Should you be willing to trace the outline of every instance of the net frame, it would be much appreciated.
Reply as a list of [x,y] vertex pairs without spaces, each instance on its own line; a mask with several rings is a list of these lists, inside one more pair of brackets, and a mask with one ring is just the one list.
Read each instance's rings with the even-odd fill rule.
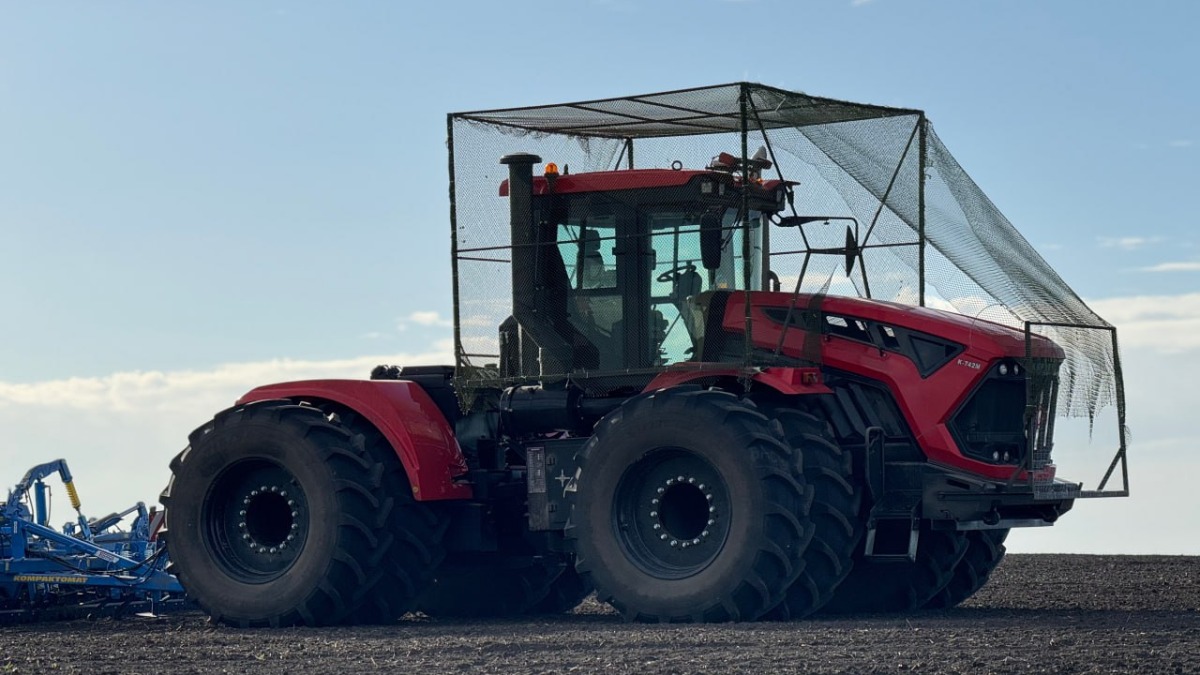
[[[739,141],[741,184],[749,184],[750,135],[761,138],[780,180],[785,180],[780,154],[790,154],[811,165],[842,193],[847,210],[855,211],[853,236],[842,245],[822,246],[803,225],[797,228],[802,247],[786,253],[804,254],[793,297],[809,284],[823,295],[834,280],[832,273],[805,278],[816,256],[844,255],[847,276],[860,296],[873,297],[868,266],[888,274],[910,268],[914,283],[892,284],[891,297],[922,307],[945,302],[962,311],[1005,323],[1027,335],[1043,334],[1066,348],[1068,355],[1058,390],[1060,415],[1094,417],[1098,408],[1117,406],[1119,448],[1098,489],[1079,496],[1127,496],[1125,396],[1115,328],[1096,315],[1009,223],[941,143],[924,111],[825,98],[749,82],[556,104],[451,113],[447,117],[447,135],[456,365],[461,392],[498,381],[474,360],[478,355],[464,345],[460,263],[470,261],[463,253],[484,250],[461,245],[459,195],[461,163],[456,164],[457,136],[468,130],[540,142],[551,140],[576,143],[587,156],[603,156],[599,165],[632,168],[639,142],[729,135]],[[753,369],[751,303],[746,299],[744,368]],[[745,293],[767,283],[769,256],[761,280],[753,279],[750,265],[743,266]],[[751,230],[742,228],[742,259],[751,258]],[[1104,489],[1119,464],[1123,484],[1119,490]],[[880,151],[873,132],[891,144],[892,156]],[[742,214],[749,213],[748,196],[743,193]],[[1000,264],[1013,255],[1015,269]],[[800,215],[789,193],[791,215]],[[498,155],[475,159],[495,163]]]

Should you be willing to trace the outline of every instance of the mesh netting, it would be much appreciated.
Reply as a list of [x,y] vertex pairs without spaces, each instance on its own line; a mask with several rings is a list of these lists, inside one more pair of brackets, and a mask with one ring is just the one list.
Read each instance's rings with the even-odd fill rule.
[[[829,216],[794,228],[763,227],[754,237],[769,236],[769,267],[786,291],[854,295],[949,310],[1045,335],[1067,351],[1060,373],[1059,414],[1093,417],[1099,408],[1115,403],[1122,408],[1112,328],[1086,305],[1005,218],[949,153],[920,111],[859,104],[787,92],[755,84],[736,84],[570,104],[454,114],[449,117],[455,257],[456,331],[459,367],[477,377],[498,376],[503,324],[514,312],[511,265],[524,254],[511,248],[508,198],[500,196],[500,185],[509,175],[498,159],[513,152],[533,153],[571,173],[679,166],[700,170],[723,151],[745,158],[762,147],[775,165],[762,176],[796,182],[792,212],[801,216]],[[570,307],[590,303],[588,311],[601,313],[604,289],[584,287],[586,237],[607,241],[603,222],[593,222],[558,238],[567,277],[580,280]],[[649,322],[684,336],[687,308],[671,309],[671,291],[664,289]],[[844,255],[812,255],[846,246],[847,227],[862,253],[848,274]],[[669,334],[659,354],[638,363],[652,368],[696,354],[669,354]],[[679,250],[689,231],[682,227],[685,236],[653,244],[659,252],[673,245],[676,264],[688,256]],[[604,371],[605,355],[579,357],[566,332],[562,349]],[[580,257],[573,259],[563,242],[575,241]]]

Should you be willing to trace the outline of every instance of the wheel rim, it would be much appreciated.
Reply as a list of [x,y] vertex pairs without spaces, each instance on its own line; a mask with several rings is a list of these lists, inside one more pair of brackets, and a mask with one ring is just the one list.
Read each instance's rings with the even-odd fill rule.
[[612,512],[614,532],[629,560],[643,572],[660,579],[676,579],[688,577],[698,573],[712,563],[722,549],[729,532],[731,505],[726,484],[714,467],[705,459],[684,448],[659,448],[648,453],[626,470],[618,484]]
[[203,507],[204,537],[216,563],[230,576],[245,583],[266,583],[281,576],[296,562],[307,538],[309,513],[304,493],[294,475],[276,463],[265,460],[246,460],[226,468],[213,483]]

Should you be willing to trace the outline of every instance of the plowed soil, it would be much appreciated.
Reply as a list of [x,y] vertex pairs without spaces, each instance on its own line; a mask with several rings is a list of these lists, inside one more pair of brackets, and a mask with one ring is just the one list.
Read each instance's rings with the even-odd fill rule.
[[472,673],[528,672],[689,673],[742,672],[875,673],[1200,673],[1200,557],[1009,555],[982,591],[955,610],[909,614],[811,619],[797,622],[658,626],[625,623],[608,608],[590,599],[572,614],[548,619],[473,621],[436,621],[415,617],[391,626],[323,629],[242,630],[211,626],[203,615],[189,611],[155,619],[128,618],[13,626],[0,629],[0,673],[349,673],[353,672]]

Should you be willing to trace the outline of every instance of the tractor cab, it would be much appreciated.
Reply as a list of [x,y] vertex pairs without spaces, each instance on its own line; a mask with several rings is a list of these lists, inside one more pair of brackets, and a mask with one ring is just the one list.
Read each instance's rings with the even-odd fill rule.
[[765,160],[755,160],[755,170],[744,187],[739,159],[722,153],[707,169],[641,169],[573,174],[547,163],[542,176],[533,177],[532,166],[541,159],[531,155],[511,155],[502,160],[510,166],[510,178],[501,184],[500,196],[511,198],[514,314],[500,326],[500,375],[509,379],[570,372],[621,372],[655,370],[680,361],[720,361],[726,346],[719,329],[709,330],[708,322],[715,317],[718,326],[730,291],[763,288],[766,283],[763,265],[768,219],[786,206],[788,182],[759,178]]

